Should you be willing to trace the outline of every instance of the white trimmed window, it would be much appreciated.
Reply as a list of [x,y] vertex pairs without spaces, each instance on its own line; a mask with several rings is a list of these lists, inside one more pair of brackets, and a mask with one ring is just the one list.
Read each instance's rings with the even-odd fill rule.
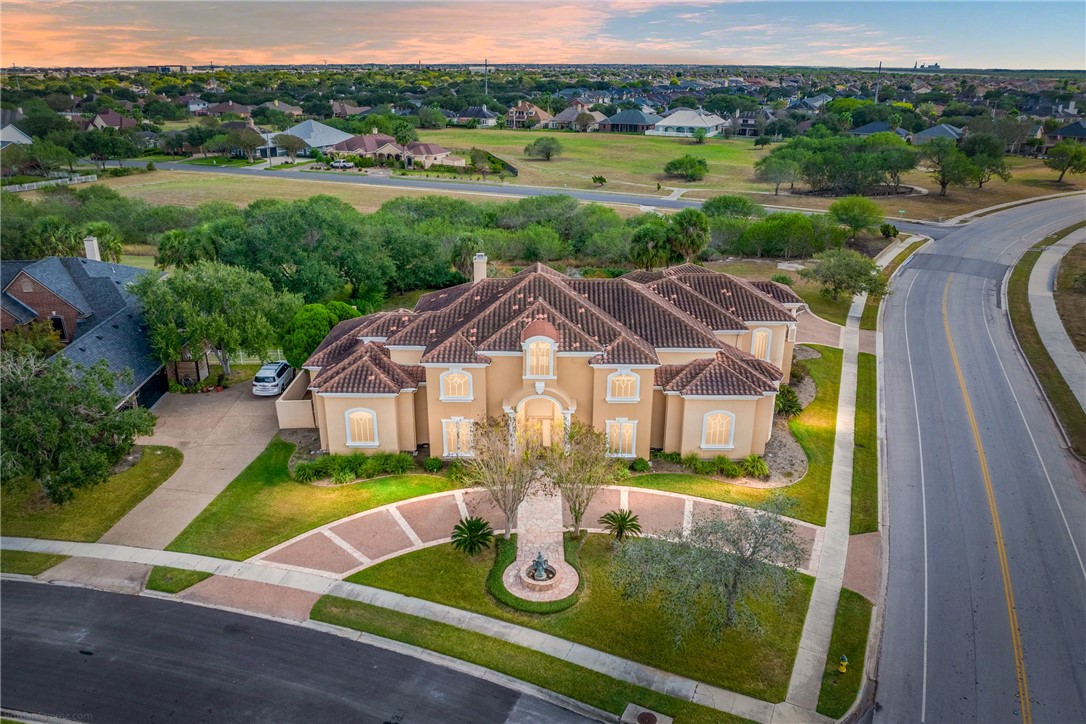
[[378,437],[376,413],[372,410],[363,408],[355,408],[345,412],[347,435],[347,447],[376,447],[378,443]]
[[473,455],[473,420],[457,417],[442,420],[444,457],[469,457]]
[[616,420],[607,420],[606,425],[606,432],[608,447],[608,455],[614,457],[635,457],[636,429],[637,421],[621,418]]
[[540,337],[528,340],[524,346],[525,364],[525,378],[554,378],[554,365],[555,343],[547,338]]
[[459,369],[453,369],[440,374],[440,401],[471,401],[473,397],[473,380],[471,374]]
[[639,398],[639,392],[640,376],[625,368],[607,376],[607,402],[637,402]]
[[768,360],[771,349],[772,331],[766,328],[757,328],[752,334],[751,348],[750,353],[759,360]]
[[735,415],[729,411],[718,410],[707,413],[704,417],[703,424],[702,449],[730,449],[734,447],[734,429]]

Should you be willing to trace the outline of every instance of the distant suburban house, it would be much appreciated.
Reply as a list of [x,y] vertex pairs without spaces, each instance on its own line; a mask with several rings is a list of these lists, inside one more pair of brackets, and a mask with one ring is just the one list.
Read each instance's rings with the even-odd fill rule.
[[[545,123],[546,128],[561,129],[566,129],[578,131],[584,130],[591,131],[598,130],[600,122],[607,120],[606,115],[598,111],[589,111],[585,104],[574,101],[569,106]],[[586,129],[582,129],[576,119],[582,114],[587,114],[594,119]]]
[[397,143],[393,137],[378,133],[375,128],[374,132],[354,136],[339,142],[327,150],[329,153],[337,156],[354,155],[372,159],[379,164],[389,161],[403,161],[409,167],[428,168],[435,164],[455,166],[466,166],[465,159],[451,155],[450,150],[438,144],[416,141],[409,143],[406,148]]
[[657,122],[653,129],[646,131],[644,135],[651,135],[681,137],[693,137],[698,130],[702,130],[710,137],[722,134],[724,129],[728,124],[726,120],[715,114],[701,110],[679,109]]
[[752,111],[740,111],[735,114],[731,120],[731,127],[735,136],[757,136],[764,131],[764,126],[776,119],[768,109],[759,109]]
[[236,114],[244,118],[250,118],[254,106],[237,103],[232,100],[207,106],[207,114],[214,117],[218,117],[230,113]]
[[8,124],[0,127],[0,149],[1,149],[13,144],[26,145],[30,145],[32,141],[31,137],[12,124]]
[[815,96],[802,98],[795,101],[788,105],[788,110],[797,110],[817,112],[827,103],[833,100],[833,97],[826,94],[819,94]]
[[940,124],[919,132],[912,134],[911,138],[913,145],[922,145],[928,143],[937,138],[947,138],[957,142],[963,137],[964,129],[947,124]]
[[142,149],[151,149],[159,147],[160,143],[160,138],[159,134],[152,131],[139,131],[132,134],[133,140],[138,147]]
[[304,115],[302,107],[292,105],[277,99],[260,104],[260,107],[282,112],[286,115],[292,117],[298,117]]
[[552,118],[551,114],[535,105],[526,101],[522,101],[507,111],[506,116],[505,124],[507,128],[533,128],[548,121]]
[[152,406],[169,387],[164,366],[154,357],[137,301],[127,287],[148,270],[97,260],[97,241],[87,252],[93,258],[48,257],[35,261],[5,261],[0,270],[0,326],[4,330],[38,321],[53,325],[65,347],[58,353],[87,368],[103,359],[116,374],[129,369],[133,375],[130,381],[119,379],[115,390],[121,402],[131,399],[146,407]]
[[909,139],[909,132],[899,127],[895,127],[885,121],[874,121],[847,132],[847,135],[864,137],[880,133],[885,133],[889,132],[894,133],[903,139]]
[[662,120],[661,116],[634,109],[621,110],[614,115],[600,122],[599,130],[605,132],[644,133],[653,129],[658,122]]
[[1047,135],[1048,144],[1053,145],[1061,141],[1067,140],[1071,140],[1081,144],[1086,144],[1086,123],[1082,120],[1078,120]]
[[332,117],[343,118],[349,118],[361,115],[372,109],[368,106],[356,106],[346,102],[340,101],[330,101]]
[[122,116],[113,110],[108,110],[97,114],[89,121],[88,130],[94,129],[101,130],[107,128],[113,128],[117,130],[122,130],[126,128],[136,127],[139,123],[134,119]]
[[281,132],[267,132],[263,134],[266,142],[258,151],[259,155],[264,158],[288,155],[286,151],[277,147],[274,141],[275,136],[282,134],[295,136],[303,140],[307,146],[304,153],[308,154],[316,150],[325,151],[337,144],[352,137],[352,134],[337,129],[314,120],[307,120]]
[[480,127],[492,127],[498,124],[499,115],[483,106],[470,106],[458,112],[456,120],[457,124],[465,124],[475,120],[476,125]]

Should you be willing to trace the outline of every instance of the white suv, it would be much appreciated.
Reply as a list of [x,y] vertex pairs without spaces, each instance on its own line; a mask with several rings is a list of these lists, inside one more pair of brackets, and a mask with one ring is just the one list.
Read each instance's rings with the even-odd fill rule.
[[341,169],[353,168],[355,164],[352,162],[344,160],[336,160],[330,164],[332,168]]
[[294,370],[284,361],[265,363],[257,372],[253,380],[253,394],[259,396],[274,396],[282,393],[294,377]]

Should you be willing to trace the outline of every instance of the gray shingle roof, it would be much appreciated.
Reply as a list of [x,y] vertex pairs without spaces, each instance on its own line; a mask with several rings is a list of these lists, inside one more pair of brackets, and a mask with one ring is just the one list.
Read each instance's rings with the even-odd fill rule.
[[608,123],[614,125],[654,125],[660,121],[662,117],[655,114],[648,114],[636,109],[627,109],[619,112],[607,119]]
[[88,367],[104,359],[112,370],[119,373],[129,369],[132,375],[130,380],[118,379],[114,392],[123,399],[135,391],[161,368],[161,364],[154,356],[146,333],[142,325],[143,319],[133,298],[120,310],[84,333],[59,353],[79,365]]
[[31,321],[37,317],[35,311],[8,293],[4,292],[0,297],[0,308],[9,313],[17,324],[24,324]]
[[344,132],[313,120],[307,120],[288,129],[282,133],[295,136],[305,141],[310,148],[323,148],[331,146],[351,138],[352,134]]

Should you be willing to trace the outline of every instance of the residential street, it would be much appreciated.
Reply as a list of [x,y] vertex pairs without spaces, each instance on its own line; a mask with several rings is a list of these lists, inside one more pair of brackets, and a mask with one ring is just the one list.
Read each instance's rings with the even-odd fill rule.
[[334,636],[281,623],[185,604],[43,584],[6,581],[1,592],[4,617],[1,678],[5,709],[91,722],[149,722],[178,718],[189,721],[345,722],[422,724],[432,722],[534,724],[544,722],[567,724],[591,721],[540,700],[434,664]]
[[[884,342],[887,479],[889,502],[889,583],[875,722],[1086,722],[1086,574],[1081,557],[1086,551],[1086,488],[1081,465],[1072,461],[1012,337],[1000,292],[1006,268],[1032,243],[1085,217],[1081,196],[1034,204],[980,218],[939,238],[905,267],[884,305]],[[1026,711],[1018,699],[1019,688],[1029,691]],[[968,411],[958,376],[966,385],[972,412]]]

